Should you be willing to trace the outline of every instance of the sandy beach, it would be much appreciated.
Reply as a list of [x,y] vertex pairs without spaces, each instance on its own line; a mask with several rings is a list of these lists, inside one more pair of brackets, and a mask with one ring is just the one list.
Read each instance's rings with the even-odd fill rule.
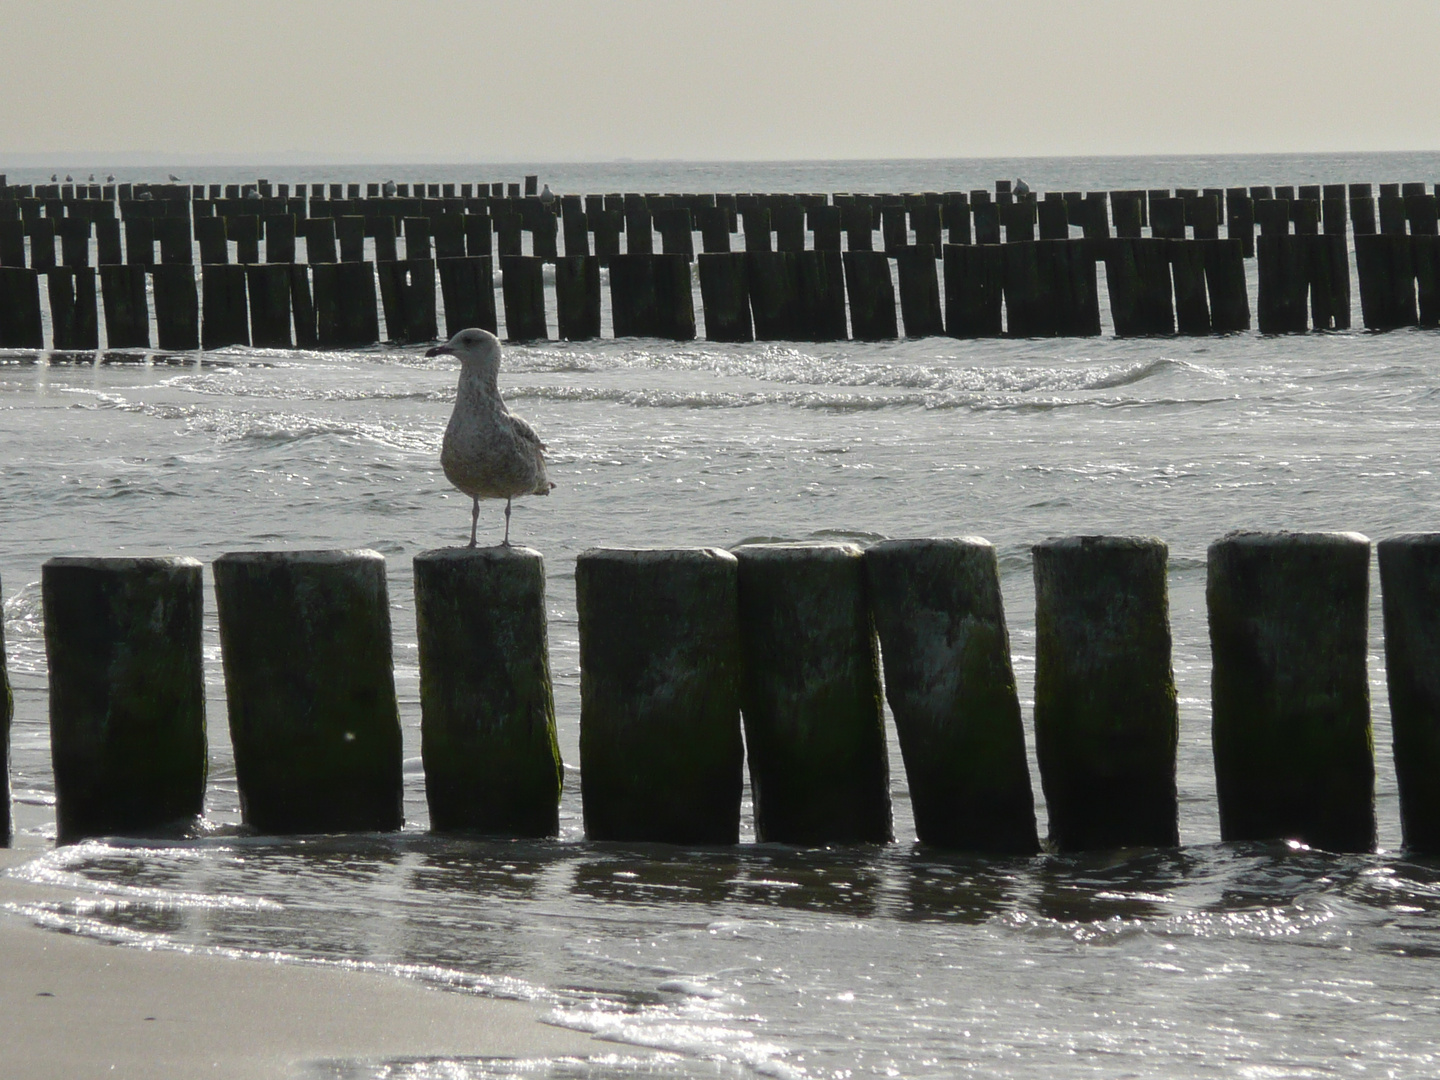
[[[543,1024],[540,1007],[435,990],[383,975],[254,960],[238,960],[114,946],[35,927],[11,911],[0,922],[0,1076],[39,1080],[98,1076],[155,1080],[206,1077],[240,1080],[301,1075],[320,1062],[379,1062],[401,1058],[483,1057],[522,1058],[584,1057],[597,1052],[597,1043],[588,1036]],[[77,895],[0,877],[0,905]],[[35,857],[35,851],[0,851],[0,870]]]

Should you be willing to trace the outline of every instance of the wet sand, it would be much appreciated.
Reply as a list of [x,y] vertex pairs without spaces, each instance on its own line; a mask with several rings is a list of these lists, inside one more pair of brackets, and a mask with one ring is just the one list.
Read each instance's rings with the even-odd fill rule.
[[[305,1074],[308,1063],[466,1057],[537,1058],[586,1057],[606,1050],[587,1035],[542,1024],[540,1007],[430,989],[393,976],[256,960],[238,960],[116,946],[38,928],[13,912],[0,915],[0,1075],[39,1080],[101,1076],[121,1078],[271,1078]],[[77,896],[76,892],[25,884],[0,876],[0,904]],[[25,861],[37,852],[0,852],[0,871]]]

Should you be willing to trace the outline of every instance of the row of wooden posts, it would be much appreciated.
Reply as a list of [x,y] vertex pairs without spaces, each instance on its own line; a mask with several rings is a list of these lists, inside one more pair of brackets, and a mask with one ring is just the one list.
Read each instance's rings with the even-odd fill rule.
[[[724,846],[738,842],[746,758],[758,841],[810,845],[893,839],[879,655],[920,840],[935,847],[993,853],[1034,854],[1040,844],[995,552],[984,539],[893,540],[874,545],[774,544],[724,549],[587,550],[576,561],[581,673],[580,764],[585,835],[594,840]],[[1207,593],[1212,660],[1213,746],[1222,836],[1227,840],[1299,840],[1328,850],[1367,851],[1376,844],[1367,643],[1370,541],[1354,533],[1232,533],[1210,546]],[[392,830],[402,826],[402,756],[383,556],[369,551],[227,553],[212,564],[231,735],[243,820],[262,834]],[[191,821],[203,810],[208,754],[201,642],[202,565],[192,558],[52,558],[41,574],[58,836],[145,835]],[[1177,845],[1178,708],[1171,661],[1166,544],[1152,537],[1086,536],[1047,540],[1032,549],[1036,595],[1035,748],[1055,851]],[[427,551],[414,559],[425,780],[432,829],[539,838],[557,833],[562,767],[556,741],[541,555],[526,548]],[[1388,683],[1405,845],[1414,852],[1440,853],[1440,534],[1407,536],[1379,543]]]
[[[438,337],[437,280],[447,336],[469,325],[498,331],[500,309],[511,341],[539,340],[550,333],[545,264],[554,265],[554,316],[560,338],[583,341],[601,335],[602,268],[608,269],[613,334],[689,340],[698,332],[691,277],[696,230],[704,243],[698,261],[705,336],[712,341],[889,339],[905,336],[1085,336],[1102,332],[1096,265],[1102,262],[1116,335],[1236,333],[1252,326],[1244,259],[1258,254],[1257,322],[1263,334],[1349,328],[1352,317],[1348,222],[1353,228],[1363,324],[1372,329],[1440,325],[1440,249],[1435,196],[1422,185],[1382,185],[1378,211],[1369,185],[1283,188],[1048,193],[1042,200],[1007,190],[889,195],[638,195],[531,197],[462,194],[437,198],[369,195],[296,196],[255,188],[159,186],[153,191],[102,188],[100,199],[4,186],[0,177],[0,348],[45,349],[41,278],[52,324],[48,347],[62,351],[99,349],[101,299],[107,348],[356,347],[380,342],[379,299],[387,341],[413,344]],[[745,251],[732,252],[730,237],[742,224]],[[503,304],[496,304],[494,280],[498,256]],[[295,260],[302,237],[308,265]]]

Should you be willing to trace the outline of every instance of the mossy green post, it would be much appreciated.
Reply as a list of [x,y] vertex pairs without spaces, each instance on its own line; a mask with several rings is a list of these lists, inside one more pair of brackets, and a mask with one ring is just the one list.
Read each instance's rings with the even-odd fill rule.
[[1387,679],[1393,731],[1393,748],[1399,791],[1402,832],[1405,848],[1417,855],[1440,855],[1440,534],[1411,534],[1379,541],[1377,549],[1382,592]]
[[59,839],[62,843],[100,835],[140,835],[187,823],[202,812],[207,768],[207,748],[201,642],[202,608],[202,567],[190,557],[49,559],[42,567],[42,594],[49,681],[49,711]]
[[1373,753],[1367,661],[1370,544],[1367,538],[1353,533],[1230,533],[1208,548],[1207,599],[1212,657],[1212,735],[1222,840],[1296,840],[1332,851],[1370,851],[1376,843]]
[[1166,545],[1155,537],[1081,536],[1046,540],[1033,547],[1036,612],[1035,732],[1037,758],[1049,815],[1051,844],[1059,851],[1178,845],[1178,810],[1175,780],[1178,714],[1171,659]]
[[10,763],[10,733],[13,720],[14,703],[12,690],[8,675],[4,635],[3,619],[0,619],[0,846],[9,846],[13,831],[11,806]]
[[282,834],[399,829],[403,821],[401,735],[393,677],[389,614],[384,558],[373,550],[226,553],[213,566],[231,733],[243,819],[260,832]]
[[562,765],[557,744],[547,640],[544,561],[539,552],[516,546],[435,549],[414,557],[414,580],[419,653],[422,751],[431,826],[434,831],[464,831],[512,837],[543,837],[557,834]]
[[892,837],[891,805],[877,652],[861,549],[851,544],[768,544],[737,547],[741,635],[744,658],[742,704],[758,839],[763,842],[814,844],[889,841]]
[[1038,850],[1035,812],[994,546],[984,539],[968,538],[885,541],[865,552],[870,602],[881,645],[887,696],[897,727],[919,840],[932,845],[971,851],[1030,854]]
[[581,671],[581,788],[586,834],[590,840],[731,844],[738,842],[744,754],[739,714],[741,665],[737,602],[737,562],[728,552],[712,549],[646,550],[591,549],[582,553],[575,564]]

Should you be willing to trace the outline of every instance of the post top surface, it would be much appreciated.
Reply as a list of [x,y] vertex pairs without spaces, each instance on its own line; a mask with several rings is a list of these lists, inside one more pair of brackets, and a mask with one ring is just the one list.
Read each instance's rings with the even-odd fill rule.
[[384,562],[384,556],[371,549],[315,549],[308,550],[250,551],[228,552],[216,558],[215,564],[275,564],[284,563],[314,565],[328,565],[374,561]]
[[201,568],[200,560],[188,556],[162,555],[158,556],[56,556],[49,559],[42,565],[42,570],[53,569],[86,568],[118,572],[130,570],[172,568]]

